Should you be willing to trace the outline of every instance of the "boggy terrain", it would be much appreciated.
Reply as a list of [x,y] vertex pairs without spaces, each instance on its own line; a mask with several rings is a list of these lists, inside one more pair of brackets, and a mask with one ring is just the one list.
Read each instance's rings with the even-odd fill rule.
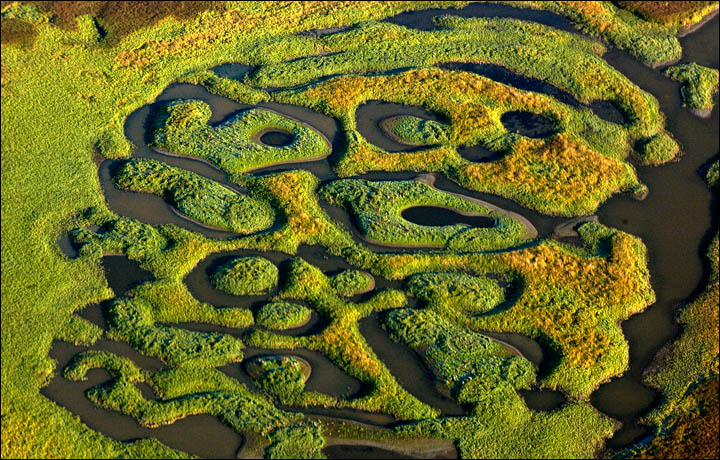
[[[94,145],[106,159],[96,172],[106,199],[77,210],[64,248],[73,261],[121,260],[130,271],[105,270],[112,292],[99,290],[87,300],[101,302],[72,315],[57,329],[50,354],[60,366],[42,393],[81,416],[82,422],[119,441],[154,437],[152,428],[188,423],[156,437],[179,452],[153,441],[103,442],[110,451],[141,455],[230,455],[266,457],[352,455],[359,449],[410,456],[581,457],[596,456],[615,432],[614,445],[628,445],[647,433],[634,423],[648,405],[632,405],[626,417],[596,396],[598,387],[628,371],[634,340],[627,341],[621,323],[654,303],[646,246],[637,236],[588,217],[613,195],[625,192],[642,199],[648,191],[634,165],[662,164],[676,158],[681,147],[667,130],[659,101],[601,58],[606,46],[576,33],[508,18],[471,18],[444,13],[429,30],[373,21],[327,32],[281,35],[243,62],[242,72],[191,69],[166,81],[184,81],[150,97],[124,123],[134,150],[110,127]],[[686,394],[718,372],[703,365],[685,377],[675,370],[696,344],[710,342],[699,354],[711,364],[718,349],[686,312],[687,329],[661,373],[650,379],[666,399],[643,421],[668,431]],[[227,449],[205,450],[181,440],[206,413],[232,429]],[[549,92],[511,86],[459,64],[488,62],[556,88]],[[168,50],[127,49],[116,55],[117,68],[142,69]],[[599,100],[618,108],[623,117],[599,117]],[[712,312],[712,285],[693,308]],[[477,162],[466,154],[469,145],[490,152]],[[112,431],[102,420],[112,413],[125,428]],[[494,46],[510,36],[521,45],[514,49]],[[710,280],[717,291],[716,266]],[[659,34],[662,27],[642,23]]]

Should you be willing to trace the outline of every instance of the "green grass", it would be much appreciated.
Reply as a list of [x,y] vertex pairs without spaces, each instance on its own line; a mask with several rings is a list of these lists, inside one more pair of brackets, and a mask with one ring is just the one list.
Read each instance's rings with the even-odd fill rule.
[[713,95],[718,92],[719,76],[718,70],[699,65],[695,63],[689,63],[669,67],[665,72],[667,76],[675,80],[682,82],[681,92],[684,104],[693,109],[700,110],[711,111],[713,107]]
[[[394,181],[376,182],[359,179],[346,179],[332,182],[322,187],[318,192],[321,197],[331,203],[343,207],[356,218],[360,229],[365,237],[376,242],[401,246],[426,246],[447,247],[456,250],[481,250],[502,249],[520,244],[527,241],[526,232],[522,224],[511,217],[472,201],[464,199],[452,194],[440,191],[420,181]],[[447,207],[457,211],[478,215],[484,215],[496,219],[496,225],[488,228],[474,228],[464,224],[455,224],[436,227],[418,225],[402,218],[401,213],[406,208],[419,205]]]
[[257,295],[262,294],[276,287],[278,283],[279,270],[272,262],[261,257],[237,257],[226,263],[220,267],[211,275],[210,279],[214,287],[221,290],[238,296],[247,295]]
[[153,160],[141,159],[125,163],[117,172],[114,177],[116,184],[123,189],[139,192],[153,193],[168,199],[183,214],[205,225],[228,230],[241,234],[253,233],[270,227],[274,221],[274,211],[266,201],[242,195],[219,184],[192,172],[175,168]]
[[406,289],[414,296],[428,303],[442,303],[450,308],[472,314],[482,313],[490,310],[505,300],[505,293],[498,283],[488,278],[474,276],[462,273],[421,273],[408,278]]
[[292,396],[303,391],[305,387],[306,375],[310,370],[306,368],[306,364],[291,356],[273,356],[257,358],[247,363],[245,367],[250,375],[261,388],[267,392],[278,397],[281,402],[288,400],[292,400]]
[[423,145],[427,146],[447,143],[449,138],[446,126],[441,123],[434,121],[406,115],[400,115],[382,121],[382,128],[402,142],[412,145]]
[[[330,154],[331,147],[322,134],[304,124],[269,110],[257,108],[245,110],[218,126],[210,127],[208,121],[211,115],[210,107],[204,102],[179,100],[168,104],[163,112],[156,116],[153,138],[153,145],[157,148],[177,154],[192,156],[206,160],[228,173],[236,174],[280,163],[301,162],[325,157]],[[290,133],[293,138],[289,145],[278,147],[262,144],[259,139],[263,132],[277,130]]]
[[356,294],[366,292],[372,289],[374,285],[374,279],[367,273],[356,270],[345,270],[332,276],[331,281],[332,287],[336,290],[339,295],[346,296],[352,296]]
[[[399,427],[399,432],[416,436],[433,435],[455,440],[461,456],[465,458],[493,457],[498,458],[512,457],[520,453],[528,458],[550,458],[556,455],[567,457],[584,457],[593,455],[594,451],[612,431],[612,424],[608,418],[599,414],[588,404],[571,404],[549,414],[530,411],[515,390],[530,387],[535,380],[535,372],[530,362],[518,356],[508,356],[501,346],[482,335],[461,330],[439,318],[435,313],[427,311],[395,310],[387,316],[386,325],[400,341],[414,347],[423,347],[422,357],[440,380],[452,388],[459,401],[473,405],[472,416],[442,418]],[[563,438],[561,449],[556,440]]]
[[[157,280],[136,287],[131,298],[114,300],[112,334],[169,363],[161,372],[141,372],[118,357],[91,354],[77,360],[67,375],[82,379],[81,368],[104,367],[113,370],[113,382],[90,393],[97,404],[132,416],[145,425],[154,426],[196,413],[211,413],[240,432],[263,433],[272,440],[269,456],[316,455],[323,443],[319,429],[297,425],[302,416],[284,412],[213,367],[242,357],[242,344],[218,334],[188,333],[167,324],[196,321],[241,328],[253,323],[252,313],[243,309],[221,309],[195,300],[181,280],[209,253],[245,248],[295,252],[299,243],[319,244],[363,269],[397,279],[424,272],[461,271],[515,273],[534,287],[516,304],[522,315],[472,326],[549,336],[548,342],[563,352],[559,369],[540,384],[583,395],[602,380],[621,373],[627,365],[621,333],[613,328],[616,320],[641,309],[650,302],[644,262],[638,260],[641,244],[625,234],[609,234],[611,254],[578,255],[564,246],[548,242],[511,254],[374,254],[361,247],[317,205],[317,179],[305,172],[288,172],[250,179],[242,177],[255,199],[267,199],[278,213],[278,231],[217,242],[170,225],[151,227],[108,212],[98,181],[93,157],[125,158],[132,149],[122,130],[127,115],[151,101],[173,81],[197,79],[212,90],[251,103],[267,99],[305,104],[325,113],[337,114],[348,134],[350,155],[368,147],[355,133],[351,115],[361,96],[340,111],[322,86],[269,96],[261,89],[212,77],[206,69],[242,58],[244,63],[262,68],[334,50],[328,44],[344,35],[319,39],[291,36],[298,31],[375,21],[409,9],[463,4],[419,2],[374,4],[300,4],[295,8],[278,8],[275,4],[241,3],[180,19],[169,17],[122,35],[103,38],[89,17],[81,17],[74,28],[60,28],[44,13],[14,5],[3,6],[3,38],[7,21],[18,21],[30,32],[2,46],[2,324],[2,451],[4,457],[182,457],[153,439],[120,443],[90,429],[70,413],[38,393],[58,370],[47,354],[55,337],[89,345],[99,332],[72,314],[85,305],[113,298],[99,264],[103,253],[123,253],[152,272]],[[488,114],[470,98],[439,101],[443,92],[419,78],[422,90],[439,98],[398,93],[401,79],[418,76],[418,72],[401,73],[397,80],[348,78],[342,92],[354,87],[371,99],[379,94],[445,113],[456,107],[453,143],[474,136],[496,150],[506,148],[534,159],[526,170],[503,162],[510,172],[536,171],[538,179],[527,183],[542,198],[531,204],[538,209],[570,214],[593,208],[613,193],[639,184],[631,169],[620,162],[629,152],[630,140],[646,138],[662,132],[662,119],[652,98],[634,88],[593,56],[600,47],[553,31],[544,44],[574,42],[606,78],[587,79],[572,69],[552,75],[580,82],[574,90],[624,100],[623,110],[635,110],[632,125],[627,131],[536,97],[490,85],[502,99],[510,94],[518,100]],[[300,266],[295,273],[319,283],[316,287],[299,281],[283,295],[303,300],[333,322],[319,339],[255,336],[263,344],[316,347],[351,374],[374,386],[370,394],[352,402],[303,393],[304,404],[377,410],[425,421],[407,428],[459,440],[462,455],[525,454],[588,456],[611,428],[584,405],[508,423],[489,404],[484,418],[431,419],[438,414],[401,388],[358,333],[357,320],[370,312],[403,307],[405,296],[400,291],[380,291],[363,303],[346,302],[336,292],[329,277]],[[557,144],[529,145],[509,136],[496,137],[500,112],[536,106],[570,133]],[[287,159],[272,149],[249,147],[236,157],[219,142],[213,145],[238,172]],[[340,172],[370,165],[393,171],[412,165],[452,172],[464,164],[458,156],[448,163],[423,152],[398,165],[343,162]],[[198,104],[188,121],[197,129],[170,139],[190,142],[219,132],[201,122],[208,111]],[[58,235],[76,227],[75,238],[83,243],[78,259],[66,259],[56,245]],[[423,37],[424,43],[408,43],[407,54],[431,43],[428,35],[372,24],[349,30],[357,36],[376,30]],[[520,176],[509,188],[490,181],[473,182],[511,197],[535,197],[519,185],[528,178]],[[483,92],[489,82],[460,72],[439,72],[437,86],[467,80]],[[595,152],[569,156],[560,166],[539,160],[542,155],[575,149],[578,144]],[[541,325],[528,311],[539,301],[561,320]],[[392,38],[369,37],[368,56],[395,45]],[[146,402],[135,386],[139,374],[161,398]],[[242,120],[259,129],[271,116],[262,111]],[[519,27],[517,38],[539,38],[544,34],[536,27]],[[566,318],[574,315],[580,323],[583,342]],[[444,34],[473,37],[478,35],[460,27]],[[474,129],[482,120],[491,122],[485,138]],[[487,430],[489,420],[502,420],[506,430]],[[567,190],[542,190],[553,182],[571,184]],[[563,290],[542,296],[544,289],[562,283]],[[572,197],[567,202],[547,200],[552,195]],[[584,442],[564,442],[571,431]],[[104,226],[97,234],[86,228],[90,223]],[[609,172],[604,168],[610,160],[621,166]],[[379,84],[372,92],[362,85],[369,81]]]
[[281,301],[266,303],[259,310],[256,316],[255,323],[260,326],[270,329],[277,329],[282,330],[292,328],[307,322],[310,318],[311,310],[304,306],[299,304]]

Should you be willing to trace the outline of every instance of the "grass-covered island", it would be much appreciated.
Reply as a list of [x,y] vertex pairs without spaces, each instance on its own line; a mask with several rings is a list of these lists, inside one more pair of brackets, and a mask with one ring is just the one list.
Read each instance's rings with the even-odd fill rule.
[[[681,330],[664,338],[652,363],[638,364],[639,339],[623,321],[648,321],[666,299],[658,294],[658,249],[638,221],[679,209],[671,196],[660,214],[652,198],[659,180],[644,171],[707,154],[681,133],[685,124],[709,121],[666,119],[653,80],[672,85],[688,107],[711,117],[719,74],[703,56],[675,66],[692,37],[678,38],[714,19],[718,2],[295,2],[2,2],[2,458],[351,458],[363,453],[431,458],[549,458],[665,457],[688,451],[707,456],[717,452],[718,312],[718,237],[692,242],[709,255],[701,282],[677,273],[691,297],[670,314]],[[633,217],[612,226],[605,211],[631,203]],[[717,200],[717,160],[701,169],[715,195],[695,200]],[[613,407],[598,403],[608,385],[621,396]],[[658,392],[647,406],[633,405],[638,393]]]

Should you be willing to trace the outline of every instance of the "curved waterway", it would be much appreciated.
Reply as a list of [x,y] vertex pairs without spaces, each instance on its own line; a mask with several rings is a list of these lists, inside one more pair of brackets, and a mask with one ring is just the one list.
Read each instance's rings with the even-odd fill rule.
[[[684,154],[680,161],[659,167],[637,167],[639,177],[651,191],[642,203],[622,194],[609,200],[598,210],[599,222],[641,237],[648,249],[648,263],[657,300],[650,308],[622,323],[623,331],[630,345],[630,369],[626,374],[600,387],[592,396],[592,402],[598,409],[622,422],[622,427],[608,443],[612,448],[636,442],[650,431],[635,421],[658,401],[658,395],[642,384],[642,375],[659,348],[678,335],[678,327],[674,319],[676,308],[702,289],[706,276],[704,256],[711,228],[717,228],[717,216],[711,212],[711,192],[697,173],[718,151],[718,109],[714,109],[709,119],[700,119],[682,106],[678,83],[663,76],[661,72],[636,61],[627,53],[609,47],[604,59],[636,84],[656,97],[667,120],[667,128],[682,145]],[[197,85],[175,84],[167,88],[154,102],[129,115],[125,127],[126,136],[136,145],[134,156],[153,158],[200,174],[231,186],[225,174],[209,164],[191,159],[164,155],[147,147],[151,113],[163,102],[179,98],[197,98],[209,103],[212,109],[211,125],[249,107],[207,92]],[[451,401],[436,392],[425,393],[426,383],[431,380],[417,354],[408,349],[397,356],[408,356],[408,371],[388,357],[402,347],[387,338],[377,320],[372,318],[361,321],[361,330],[372,347],[406,388],[422,400],[450,414],[456,411]],[[439,14],[454,14],[471,17],[515,17],[578,33],[574,25],[566,19],[549,12],[521,9],[500,5],[473,4],[463,9],[430,10],[404,13],[387,20],[394,23],[426,30],[436,28],[431,18]],[[282,165],[261,169],[257,174],[301,168],[311,171],[323,181],[336,179],[330,165],[346,143],[336,120],[301,107],[270,103],[260,105],[308,123],[326,136],[334,147],[329,159],[295,165]],[[400,114],[408,114],[443,122],[438,115],[414,107],[372,102],[357,110],[358,128],[369,141],[391,151],[410,151],[419,147],[393,142],[378,125],[378,120]],[[541,215],[500,197],[466,190],[439,174],[434,185],[440,189],[478,198],[522,215],[533,223],[541,237],[548,237],[557,226],[568,220]],[[683,59],[718,68],[718,21],[717,17],[694,33],[682,39]],[[126,210],[130,217],[152,224],[155,216],[163,216],[164,223],[173,223],[210,236],[211,230],[200,227],[196,229],[176,213],[163,213],[161,203],[156,201],[148,212]],[[563,396],[550,392],[530,391],[522,395],[536,410],[550,410],[564,403]],[[99,172],[109,207],[117,212],[130,197],[112,193],[109,172],[113,164],[106,160]],[[306,247],[304,258],[326,271],[346,268],[342,264],[315,247]],[[550,359],[533,340],[508,336],[508,341],[537,363]],[[331,217],[358,235],[350,217],[340,209],[322,204]],[[373,173],[361,176],[368,180],[411,179],[416,173]],[[214,305],[251,307],[260,300],[218,299],[213,295],[204,299],[222,300]],[[223,68],[215,68],[216,73],[239,78],[250,68],[230,64]],[[104,433],[114,433],[107,423],[96,420],[85,422]],[[152,436],[182,450],[192,452],[160,437],[156,429],[132,437]],[[596,101],[596,110],[609,112],[605,119],[611,118],[613,108]],[[379,287],[399,287],[396,283],[376,277]],[[191,287],[193,278],[185,279],[194,294],[201,298],[204,290]],[[52,382],[43,392],[63,405],[58,394],[51,395]],[[327,454],[350,455],[347,449],[334,449]],[[95,418],[124,416],[99,409],[104,414]],[[388,251],[364,242],[371,250]],[[424,385],[408,383],[414,378]],[[83,413],[68,405],[74,413]],[[225,456],[225,452],[209,456]],[[343,411],[332,411],[337,416]]]
[[[648,250],[648,263],[657,300],[650,308],[622,323],[624,334],[630,345],[630,369],[626,374],[600,387],[592,396],[592,403],[600,410],[622,422],[622,427],[607,444],[611,447],[621,447],[636,441],[650,433],[649,429],[637,423],[637,418],[652,408],[659,398],[656,392],[642,384],[642,374],[660,348],[678,335],[679,329],[674,317],[677,308],[702,290],[706,281],[705,253],[711,230],[717,228],[717,215],[712,213],[711,192],[698,173],[718,151],[718,114],[717,103],[709,118],[701,120],[684,107],[680,96],[680,84],[665,77],[662,72],[638,62],[627,53],[609,46],[604,59],[641,88],[656,96],[667,119],[666,126],[681,144],[684,154],[680,161],[659,167],[637,167],[639,179],[651,189],[649,195],[642,203],[623,195],[614,197],[599,208],[598,215],[602,223],[641,237]],[[537,22],[562,30],[579,33],[576,27],[567,19],[546,11],[537,11],[498,5],[472,4],[465,8],[402,13],[386,21],[422,30],[437,29],[432,18],[443,13],[467,17],[510,17]],[[718,16],[694,32],[680,40],[683,47],[683,62],[693,62],[718,68]],[[599,101],[596,109],[613,111],[611,107],[603,107]],[[546,86],[541,92],[554,93],[556,89]],[[614,117],[619,122],[619,116],[610,114],[601,117],[607,119]],[[540,234],[545,235],[546,227],[541,229]],[[535,224],[544,220],[532,219]]]

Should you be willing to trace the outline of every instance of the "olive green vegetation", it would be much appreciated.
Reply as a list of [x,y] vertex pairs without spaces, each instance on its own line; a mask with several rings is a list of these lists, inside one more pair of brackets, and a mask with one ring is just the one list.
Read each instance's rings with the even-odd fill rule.
[[493,280],[489,278],[474,276],[462,273],[421,273],[409,277],[405,287],[412,295],[428,303],[443,303],[456,310],[474,314],[487,312],[505,300],[504,290]]
[[[192,156],[207,160],[225,172],[236,174],[279,163],[300,162],[325,157],[330,153],[331,147],[323,135],[304,124],[266,109],[257,108],[245,110],[218,126],[211,127],[207,124],[211,116],[211,109],[207,103],[195,100],[191,101],[179,100],[167,104],[164,111],[159,114],[154,121],[157,127],[154,131],[153,140],[154,147],[177,154]],[[258,139],[265,131],[278,130],[288,132],[292,135],[292,141],[287,146],[277,147],[262,144]]]
[[351,296],[369,291],[374,287],[374,278],[367,273],[356,270],[345,270],[334,275],[330,278],[332,286],[340,295],[347,296]]
[[681,91],[682,97],[685,104],[692,109],[700,110],[711,111],[713,107],[713,96],[718,91],[719,79],[719,74],[718,70],[699,65],[695,63],[688,63],[669,67],[665,72],[667,76],[675,80],[682,82]]
[[[531,363],[522,357],[508,356],[503,347],[484,336],[457,328],[439,318],[434,312],[397,309],[386,315],[386,325],[398,339],[412,347],[423,348],[422,357],[438,378],[451,388],[459,402],[472,404],[473,408],[469,416],[442,418],[399,427],[398,432],[419,436],[436,435],[455,440],[462,458],[507,458],[519,455],[525,458],[580,458],[592,456],[605,437],[612,433],[613,425],[608,418],[600,414],[588,404],[570,404],[549,414],[529,410],[515,390],[530,387],[535,381],[535,372]],[[559,436],[563,437],[562,448],[557,441]]]
[[317,422],[309,422],[302,425],[280,428],[271,433],[270,438],[272,443],[267,447],[265,453],[267,458],[285,459],[290,458],[325,458],[321,451],[325,443],[321,425]]
[[359,331],[358,321],[376,311],[381,311],[404,306],[407,299],[402,292],[394,290],[377,291],[369,300],[358,303],[345,300],[332,288],[332,280],[315,267],[296,257],[289,265],[285,287],[278,293],[278,298],[303,301],[328,320],[328,325],[319,333],[307,336],[295,336],[281,335],[259,330],[249,334],[244,340],[250,346],[277,349],[287,349],[304,348],[320,352],[349,374],[367,385],[369,390],[361,396],[350,398],[338,398],[325,395],[309,393],[295,399],[295,404],[305,406],[310,404],[327,406],[344,407],[389,413],[401,419],[416,419],[438,415],[437,411],[419,400],[402,388],[386,367],[377,357]]
[[706,182],[712,187],[717,188],[720,181],[720,160],[716,160],[715,162],[711,164],[706,173],[705,178]]
[[260,257],[237,257],[219,267],[210,277],[212,283],[216,288],[232,294],[240,296],[245,295],[257,295],[265,293],[277,286],[279,273],[277,266],[267,259]]
[[286,398],[294,394],[301,393],[304,389],[306,379],[310,372],[307,363],[302,362],[296,358],[291,356],[268,356],[254,359],[246,364],[245,366],[249,374],[253,379],[262,389],[271,394],[275,395],[282,401]]
[[412,145],[435,145],[449,142],[448,136],[447,127],[441,123],[434,121],[412,116],[402,115],[389,118],[380,122],[383,129],[400,141]]
[[[246,179],[253,199],[266,197],[282,218],[280,228],[265,234],[215,242],[171,225],[152,227],[108,212],[99,184],[93,157],[124,158],[131,154],[131,144],[123,135],[123,122],[130,113],[151,101],[173,81],[197,79],[214,90],[253,104],[271,97],[267,91],[212,76],[206,69],[241,58],[259,68],[334,50],[321,39],[291,35],[304,30],[344,26],[381,19],[406,10],[462,5],[466,2],[298,3],[292,8],[272,3],[237,2],[187,17],[133,23],[126,35],[105,37],[91,16],[79,17],[74,28],[60,28],[45,10],[15,2],[2,7],[2,301],[2,457],[184,457],[153,439],[120,443],[92,430],[38,392],[58,372],[48,354],[54,337],[88,345],[100,335],[97,327],[71,313],[88,304],[113,298],[99,264],[103,253],[119,253],[139,262],[157,278],[136,288],[128,297],[113,301],[110,333],[163,359],[169,366],[159,371],[135,371],[119,357],[93,357],[94,365],[116,370],[112,382],[93,393],[98,404],[126,413],[153,427],[195,413],[212,413],[239,431],[265,433],[273,441],[266,454],[280,456],[318,450],[323,442],[318,430],[298,422],[303,416],[278,410],[268,401],[214,368],[221,362],[234,363],[242,357],[242,344],[218,334],[186,334],[168,324],[198,321],[241,329],[253,323],[250,310],[221,308],[194,300],[182,280],[198,262],[212,252],[247,247],[295,252],[299,243],[319,244],[364,269],[399,280],[415,273],[452,271],[499,272],[523,277],[528,288],[511,310],[519,309],[519,317],[477,326],[528,332],[532,337],[547,337],[552,349],[562,351],[558,369],[539,384],[569,389],[572,394],[584,396],[601,381],[621,373],[627,367],[627,350],[615,321],[644,308],[652,300],[639,240],[619,232],[603,232],[603,252],[580,253],[550,240],[509,254],[373,254],[354,243],[349,235],[324,215],[314,194],[318,179],[303,171]],[[633,116],[629,134],[588,114],[559,109],[549,98],[534,98],[523,92],[500,93],[529,99],[530,105],[517,102],[491,114],[497,132],[500,112],[540,105],[561,126],[573,125],[572,143],[538,141],[529,154],[540,184],[570,183],[570,188],[547,191],[546,196],[601,190],[580,206],[563,210],[563,204],[536,202],[536,208],[571,213],[593,208],[613,192],[637,186],[637,180],[628,165],[610,173],[600,167],[627,154],[631,139],[642,139],[662,132],[662,120],[654,100],[605,68],[585,86],[586,100],[628,98],[621,108]],[[328,293],[296,292],[297,297],[314,297],[313,308],[329,312],[337,324],[318,346],[367,381],[381,383],[368,397],[350,402],[322,399],[329,404],[376,409],[409,417],[429,417],[436,414],[401,388],[356,332],[356,318],[371,311],[403,306],[402,294],[384,290],[362,304],[343,303],[329,287]],[[546,441],[564,439],[568,430],[556,413],[535,415],[532,423],[494,433],[515,455],[532,444],[523,435]],[[353,129],[354,102],[340,112],[319,95],[306,104],[328,113],[339,113],[354,155],[361,139]],[[442,421],[437,436],[460,437],[463,429],[487,433],[486,426],[463,420]],[[66,259],[55,244],[59,235],[72,228],[82,246],[78,259]],[[260,167],[287,158],[246,138],[244,154],[254,153]],[[587,176],[567,167],[582,161],[600,170],[597,177],[622,177],[609,185],[591,180],[588,188],[580,186]],[[575,150],[575,143],[597,149],[598,154],[568,155],[551,176],[553,162],[539,160],[541,155]],[[477,117],[461,118],[469,125],[485,119],[482,105],[458,98],[457,110]],[[482,89],[491,83],[470,74],[439,72],[436,83],[465,79]],[[591,30],[647,36],[644,22],[623,28],[588,26]],[[147,402],[131,382],[140,374],[161,399]],[[188,118],[199,137],[217,132],[199,122],[208,112],[195,102],[198,118]],[[507,144],[526,154],[529,141],[500,136],[496,150]],[[378,37],[367,45],[373,55],[393,42],[390,35],[386,44]],[[553,317],[542,323],[530,309],[542,304]],[[11,43],[5,41],[8,20],[22,27]],[[264,111],[254,111],[255,129],[273,117]],[[579,71],[566,66],[553,77],[568,76],[579,77]],[[272,98],[303,98],[300,91],[272,94]],[[580,67],[586,76],[598,61],[591,58]],[[145,331],[147,338],[126,327],[125,319]],[[407,102],[433,108],[431,103],[408,96]],[[528,51],[547,57],[547,53],[525,41]],[[586,9],[584,5],[554,4],[553,8]],[[580,424],[594,417],[575,409]],[[207,360],[192,350],[197,345],[208,352]],[[323,396],[304,393],[309,405]],[[89,224],[102,225],[103,232],[88,231]],[[595,432],[607,437],[608,429],[598,424]],[[452,132],[474,136],[459,125]],[[253,167],[237,157],[234,166]],[[576,455],[572,447],[556,455]],[[578,45],[584,52],[601,46]],[[563,383],[578,368],[579,377]],[[543,191],[534,180],[527,187]],[[418,35],[429,45],[431,35]],[[439,93],[431,84],[422,89]],[[588,438],[586,450],[598,437]],[[177,334],[179,349],[171,347]]]
[[270,329],[277,329],[282,330],[297,327],[307,322],[310,318],[311,314],[311,310],[304,306],[299,304],[282,301],[275,301],[263,305],[256,314],[255,323],[260,326]]
[[222,186],[218,183],[192,172],[172,167],[157,161],[147,159],[131,160],[122,165],[113,177],[118,186],[127,190],[153,193],[166,198],[181,212],[190,218],[205,225],[232,231],[241,234],[253,233],[270,227],[274,221],[274,211],[267,201],[246,196]]
[[[330,203],[343,207],[356,218],[360,229],[365,237],[374,242],[400,246],[432,246],[458,250],[480,250],[503,249],[517,245],[527,241],[525,227],[513,218],[475,202],[438,190],[427,184],[419,181],[388,181],[376,182],[359,179],[344,179],[331,182],[319,188],[319,195]],[[419,225],[402,218],[401,213],[403,209],[420,205],[445,207],[472,215],[484,215],[496,219],[495,226],[488,228],[477,228],[462,224],[457,224],[435,227]]]
[[[87,372],[95,368],[103,368],[111,374],[111,381],[88,389],[87,395],[96,405],[132,416],[143,426],[152,427],[171,423],[175,420],[199,413],[210,413],[240,432],[251,431],[266,435],[276,427],[299,420],[303,416],[278,410],[263,397],[252,393],[245,387],[216,369],[202,367],[188,366],[150,371],[140,369],[127,358],[101,351],[88,351],[77,355],[64,371],[65,377],[71,380],[84,380]],[[141,382],[148,383],[160,399],[146,401],[136,384]]]

